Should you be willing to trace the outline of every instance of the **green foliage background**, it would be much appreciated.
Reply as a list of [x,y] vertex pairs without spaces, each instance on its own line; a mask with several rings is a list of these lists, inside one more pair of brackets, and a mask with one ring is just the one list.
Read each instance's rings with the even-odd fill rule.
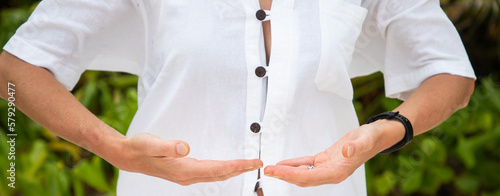
[[[461,35],[478,77],[477,85],[468,107],[459,111],[441,125],[429,132],[415,138],[413,143],[395,153],[384,155],[378,155],[366,164],[369,195],[500,195],[500,87],[497,79],[500,75],[500,4],[498,0],[446,0],[441,3],[447,14],[451,18]],[[16,129],[18,134],[16,144],[16,189],[7,187],[8,154],[7,137],[7,102],[0,100],[0,174],[0,196],[21,195],[62,195],[115,195],[117,170],[102,159],[83,149],[59,138],[18,111],[16,113]],[[97,72],[87,71],[82,77],[73,93],[82,103],[101,119],[124,134],[137,108],[137,98],[136,89],[137,77],[121,73]],[[361,124],[371,115],[395,108],[401,102],[385,98],[383,94],[383,81],[380,73],[365,77],[354,79],[355,97],[354,101]],[[0,46],[4,45],[17,28],[26,20],[38,2],[31,0],[5,0],[0,2]]]

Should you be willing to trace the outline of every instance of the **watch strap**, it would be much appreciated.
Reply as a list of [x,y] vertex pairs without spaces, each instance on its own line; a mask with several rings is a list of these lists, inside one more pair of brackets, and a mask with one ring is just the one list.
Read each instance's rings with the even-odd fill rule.
[[413,129],[412,125],[408,119],[399,113],[399,111],[393,112],[389,111],[371,117],[368,119],[366,124],[369,124],[375,121],[382,119],[394,119],[399,121],[404,125],[405,129],[405,133],[404,138],[397,143],[390,147],[380,152],[380,154],[385,154],[390,153],[396,151],[400,149],[412,141],[413,137]]

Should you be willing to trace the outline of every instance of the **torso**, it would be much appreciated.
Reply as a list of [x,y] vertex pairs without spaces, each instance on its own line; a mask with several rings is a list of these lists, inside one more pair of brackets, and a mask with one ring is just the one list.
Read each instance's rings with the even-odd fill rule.
[[[361,21],[357,21],[363,14],[356,5],[346,5],[344,0],[290,0],[274,1],[270,0],[246,1],[223,0],[219,1],[180,1],[145,0],[140,4],[142,19],[146,19],[146,38],[147,64],[144,68],[139,82],[141,101],[140,106],[126,134],[131,135],[144,131],[166,140],[186,140],[191,146],[190,157],[199,159],[222,160],[260,158],[265,164],[272,164],[288,158],[312,154],[322,151],[343,135],[343,130],[350,130],[359,126],[352,103],[352,89],[347,72],[347,63],[353,47],[337,47],[342,46],[354,46],[354,42],[361,29]],[[151,192],[168,192],[184,195],[254,195],[258,172],[249,172],[221,183],[205,183],[184,187],[152,177],[121,171],[118,189],[120,195],[139,195]],[[264,195],[311,195],[311,190],[305,189],[261,175]],[[312,195],[326,195],[333,192],[341,192],[346,195],[364,192],[364,174],[361,170],[347,185],[316,187]],[[263,22],[256,17],[258,9],[268,10],[269,20]],[[262,134],[257,134],[250,129],[252,123],[260,123]],[[265,67],[266,76],[259,76],[255,71],[260,67]],[[273,62],[269,61],[271,53]]]

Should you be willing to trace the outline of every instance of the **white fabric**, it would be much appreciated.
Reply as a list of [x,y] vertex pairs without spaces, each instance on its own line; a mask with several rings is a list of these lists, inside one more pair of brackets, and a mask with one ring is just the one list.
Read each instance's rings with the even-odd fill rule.
[[[258,0],[177,1],[145,0],[123,0],[101,1],[79,0],[43,0],[29,19],[10,40],[4,49],[30,63],[49,69],[66,88],[72,89],[85,69],[124,71],[139,75],[139,109],[128,131],[127,137],[144,131],[168,140],[186,140],[191,146],[191,157],[199,159],[229,160],[258,158],[260,146],[264,165],[274,164],[285,159],[316,154],[326,149],[350,130],[359,126],[352,103],[352,89],[349,78],[380,71],[384,73],[387,96],[404,99],[425,79],[440,72],[474,78],[474,74],[458,34],[441,9],[437,0],[390,1],[382,0],[275,0],[269,13],[272,30],[272,51],[266,77],[258,78],[253,71],[259,66],[265,66],[265,55],[261,23],[254,15],[259,8]],[[130,195],[253,195],[258,172],[250,172],[222,182],[196,184],[185,187],[164,180],[135,173],[121,171],[117,191],[119,196]],[[262,175],[261,184],[265,195],[366,195],[363,165],[350,177],[340,184],[303,188]],[[250,131],[250,123],[259,122],[262,127],[259,135]]]

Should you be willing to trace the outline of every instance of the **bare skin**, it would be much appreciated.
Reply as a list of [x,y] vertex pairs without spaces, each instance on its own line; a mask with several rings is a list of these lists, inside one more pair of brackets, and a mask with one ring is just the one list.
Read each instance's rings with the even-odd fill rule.
[[[59,136],[100,156],[118,168],[126,171],[137,172],[162,178],[182,185],[223,180],[263,167],[262,160],[237,160],[223,161],[199,160],[184,157],[189,153],[189,145],[183,141],[166,141],[149,134],[140,134],[127,138],[100,120],[89,111],[46,70],[29,64],[4,51],[0,56],[0,84],[14,83],[16,87],[16,107],[41,125]],[[268,165],[264,171],[265,175],[273,177],[301,186],[313,186],[339,183],[346,179],[356,169],[379,152],[391,146],[403,138],[405,129],[399,121],[381,120],[351,131],[325,151],[313,156],[302,157],[282,161],[275,165]],[[414,134],[418,135],[436,126],[446,119],[455,111],[466,106],[474,87],[474,80],[463,77],[441,74],[426,79],[421,85],[405,102],[395,109],[408,118],[414,126]],[[269,62],[271,51],[271,24],[267,20],[263,25],[267,61]],[[260,0],[261,9],[271,10],[271,0]],[[8,98],[6,85],[0,85],[0,97],[4,99]],[[306,165],[314,165],[315,169],[308,170]]]
[[[271,24],[269,20],[267,21],[262,22],[264,39],[265,42],[266,58],[268,65],[269,63],[271,52]],[[261,7],[261,9],[266,10],[270,10],[271,8],[272,0],[259,0]]]

